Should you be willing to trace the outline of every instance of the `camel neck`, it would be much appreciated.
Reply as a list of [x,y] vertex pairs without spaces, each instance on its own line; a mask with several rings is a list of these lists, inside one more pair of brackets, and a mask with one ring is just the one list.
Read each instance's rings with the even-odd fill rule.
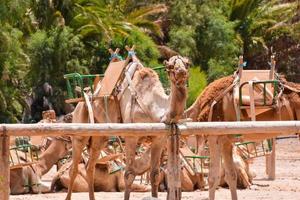
[[180,86],[178,86],[173,83],[171,85],[170,101],[169,104],[169,109],[170,119],[178,119],[182,117],[184,110],[186,106],[187,90],[186,85]]

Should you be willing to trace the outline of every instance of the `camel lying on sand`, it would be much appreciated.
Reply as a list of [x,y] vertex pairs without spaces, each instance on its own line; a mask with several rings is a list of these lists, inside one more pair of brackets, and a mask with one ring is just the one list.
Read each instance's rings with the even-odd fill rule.
[[[245,160],[241,155],[241,154],[236,146],[234,146],[233,149],[233,160],[235,168],[235,170],[237,174],[237,188],[241,189],[245,189],[250,187],[252,185],[252,181],[255,176],[255,175],[249,168],[250,160]],[[219,185],[223,187],[228,187],[228,185],[225,179],[225,169],[224,165],[222,165],[221,172],[220,181]]]
[[[221,170],[220,160],[222,155],[225,171],[225,179],[230,188],[232,199],[237,200],[237,175],[232,155],[234,138],[231,136],[209,136],[208,140],[210,151],[209,187],[209,196],[210,200],[215,200],[215,191],[220,181],[220,173],[215,173]],[[300,120],[300,85],[298,84],[288,82],[282,78],[280,81],[280,85],[284,88],[278,101],[282,106],[279,113],[277,109],[271,109],[268,111],[255,116],[257,121],[288,120]],[[187,116],[193,119],[193,121],[208,121],[210,113],[211,106],[217,97],[222,95],[224,91],[232,85],[235,77],[233,76],[228,76],[215,81],[208,85],[205,89],[199,96],[192,106],[186,111]],[[217,101],[211,113],[212,121],[237,121],[234,105],[234,96],[232,91],[228,91],[224,96]],[[269,138],[273,138],[281,134],[249,134],[243,136],[243,140],[246,141],[261,140]],[[248,117],[241,115],[241,120],[248,120]]]
[[[20,161],[17,166],[11,167],[10,172],[10,193],[13,194],[37,193],[41,193],[50,192],[49,187],[43,185],[41,181],[40,176],[37,175],[37,172],[33,164],[26,165],[24,152],[20,151],[19,150],[17,154],[15,154],[15,150],[14,153],[11,153],[11,158],[15,160],[19,159]],[[13,158],[17,156],[18,158]]]
[[[182,167],[181,172],[181,188],[182,192],[191,192],[199,189],[202,190],[205,184],[203,181],[203,174],[199,173],[195,174],[196,175],[191,175],[185,167]],[[168,188],[168,184],[167,179],[168,174],[166,168],[163,168],[160,175],[159,191],[164,192],[166,192]]]
[[[111,123],[120,122],[120,117],[124,123],[140,122],[160,122],[168,110],[168,106],[182,108],[175,113],[171,113],[166,119],[173,118],[179,118],[183,111],[185,103],[186,97],[187,64],[187,59],[183,58],[179,56],[173,57],[166,64],[167,69],[173,86],[170,97],[166,95],[157,75],[155,71],[149,68],[144,68],[131,50],[130,51],[133,62],[127,66],[135,67],[136,71],[132,76],[131,80],[127,79],[132,75],[128,74],[122,85],[125,86],[120,97],[119,101],[112,97],[107,99],[107,106],[105,106],[103,100],[96,100],[92,102],[92,106],[95,112],[94,113],[95,122],[100,123],[106,123],[108,118]],[[73,149],[73,164],[70,170],[70,182],[66,199],[70,200],[75,180],[78,173],[78,168],[81,158],[81,154],[85,146],[89,143],[89,161],[87,167],[87,180],[90,200],[94,200],[94,178],[96,162],[101,150],[105,145],[108,139],[107,137],[79,137],[75,136],[72,141]],[[137,174],[135,164],[135,154],[137,138],[125,138],[126,152],[125,187],[125,199],[128,200],[132,184]],[[166,140],[162,138],[155,138],[152,143],[151,150],[151,172],[152,196],[157,196],[158,192],[158,180],[160,161],[161,150]],[[73,123],[87,123],[93,119],[89,119],[88,111],[85,102],[78,103],[73,113]],[[98,94],[94,94],[96,98]]]
[[[39,149],[44,151],[39,155],[39,159],[32,163],[28,165],[24,166],[21,164],[27,164],[24,157],[26,157],[22,151],[18,151],[18,155],[13,151],[11,154],[13,160],[21,160],[20,166],[11,168],[10,173],[10,184],[11,194],[37,193],[41,193],[50,192],[50,188],[41,182],[41,177],[45,174],[62,158],[67,155],[71,146],[71,142],[69,138],[64,136],[60,137],[51,137],[51,143],[46,146],[42,144],[44,139],[40,137],[30,137],[30,144],[32,144]],[[53,111],[47,111],[43,113],[44,119],[39,123],[52,123],[55,118],[55,113],[53,117]],[[71,114],[69,114],[56,121],[59,122],[66,123],[70,122]],[[20,158],[13,158],[17,156]],[[51,117],[48,116],[50,113]]]
[[[112,173],[109,173],[109,169],[108,163],[97,163],[95,167],[95,171],[94,188],[96,192],[120,192],[125,190],[124,174],[124,170],[122,169]],[[58,191],[69,187],[70,181],[69,173],[72,164],[71,160],[62,166],[54,177],[52,181],[51,187],[51,191]],[[78,173],[75,179],[73,187],[73,192],[88,192],[88,184],[86,180],[86,168],[84,163],[79,163]],[[146,192],[150,190],[146,186],[142,185],[133,184],[132,191],[139,192]],[[142,169],[143,173],[148,170],[149,170],[150,166],[150,158],[148,162],[139,166],[143,166],[146,168]]]
[[[252,181],[255,176],[255,175],[249,168],[249,164],[253,161],[251,160],[245,160],[243,156],[243,152],[241,152],[241,149],[234,145],[233,148],[233,160],[235,168],[235,170],[237,174],[237,188],[241,189],[245,189],[250,187],[252,183]],[[197,149],[196,146],[198,145],[198,154],[204,156],[210,155],[209,154],[209,152],[207,148],[205,148],[207,142],[205,137],[197,137],[197,141],[193,149]],[[228,186],[225,180],[225,170],[224,163],[222,162],[220,179],[220,183],[219,185],[223,187],[228,187]],[[252,145],[251,147],[246,148],[249,152],[250,153],[254,153],[255,150]]]

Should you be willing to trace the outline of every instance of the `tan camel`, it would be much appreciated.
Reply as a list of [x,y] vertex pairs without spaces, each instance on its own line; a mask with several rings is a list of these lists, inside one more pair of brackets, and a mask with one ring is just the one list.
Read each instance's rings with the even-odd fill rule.
[[[247,146],[248,147],[242,146],[238,146],[240,147],[234,146],[233,149],[233,159],[235,167],[235,169],[237,173],[237,188],[241,189],[245,189],[250,187],[252,183],[253,178],[255,177],[255,173],[249,169],[249,164],[252,163],[252,159],[245,159],[245,152],[252,153],[250,154],[255,154],[255,150],[253,145]],[[186,138],[188,146],[196,150],[198,145],[198,150],[197,154],[201,156],[209,156],[209,151],[206,147],[206,137],[201,136],[196,138],[190,137]],[[228,187],[228,186],[225,180],[224,181],[225,175],[225,170],[223,164],[222,166],[221,171],[220,184],[218,184],[222,187]],[[205,171],[204,169],[202,172]]]
[[[50,192],[49,187],[42,184],[41,179],[42,175],[46,174],[52,167],[55,164],[62,158],[67,155],[71,146],[71,140],[67,137],[51,137],[51,143],[47,145],[48,144],[42,144],[44,139],[38,136],[36,137],[31,137],[29,143],[38,149],[42,149],[42,152],[38,159],[29,165],[27,165],[28,159],[26,162],[25,158],[31,157],[28,153],[27,157],[22,151],[18,151],[16,155],[15,151],[11,151],[11,158],[15,161],[20,160],[19,166],[15,166],[11,167],[10,174],[10,182],[11,194],[37,193],[43,192],[41,193]],[[43,120],[39,123],[49,123],[56,122],[56,117],[54,111],[43,111]],[[69,123],[73,115],[69,114],[57,120],[57,122]],[[11,142],[15,147],[14,143],[16,138]],[[47,116],[51,114],[51,117]],[[25,166],[21,164],[27,164]],[[20,139],[25,139],[23,138],[17,138]],[[38,154],[40,152],[35,152]]]
[[[108,167],[108,163],[97,163],[96,165],[95,174],[94,187],[97,192],[101,191],[106,192],[117,192],[124,191],[125,189],[124,174],[124,170],[120,170],[111,174],[109,172]],[[70,182],[69,171],[72,163],[73,162],[69,161],[62,166],[54,177],[52,181],[51,191],[58,191],[64,188],[68,188]],[[86,169],[84,163],[80,163],[79,167],[78,174],[75,179],[73,187],[73,192],[88,192],[88,184],[86,180]],[[150,169],[150,155],[151,151],[149,148],[143,155],[143,157],[137,159],[136,162],[139,167],[138,168],[139,175],[143,174]],[[138,192],[143,192],[150,191],[146,186],[133,184],[133,191]]]
[[[173,57],[166,64],[172,84],[172,93],[169,98],[164,92],[164,90],[155,71],[148,68],[143,68],[136,57],[132,53],[133,65],[137,66],[137,70],[133,75],[132,80],[125,80],[130,82],[130,87],[125,87],[118,103],[114,97],[108,99],[108,104],[104,105],[104,100],[96,100],[91,103],[94,111],[95,123],[106,123],[108,117],[110,122],[120,122],[120,116],[124,123],[139,122],[160,122],[169,106],[182,107],[178,105],[185,104],[186,96],[187,64],[188,60],[179,56]],[[81,153],[84,147],[89,143],[89,161],[87,167],[87,179],[89,191],[89,199],[94,200],[94,183],[95,165],[100,151],[105,145],[107,141],[107,137],[79,137],[75,136],[72,141],[73,149],[73,164],[70,171],[70,182],[66,199],[70,200],[75,179],[78,172],[78,165],[81,159]],[[129,199],[130,187],[134,179],[138,167],[134,167],[135,156],[136,138],[126,138],[126,160],[125,183],[125,199]],[[164,138],[154,138],[151,149],[151,171],[152,195],[157,197],[157,190],[158,186],[157,177],[159,166],[159,162],[161,151],[161,147],[165,140]],[[88,111],[84,102],[78,103],[73,113],[73,123],[89,123],[89,120],[94,120],[88,118]],[[171,113],[172,118],[178,118],[178,115],[182,115],[181,110],[177,110],[178,113]],[[118,113],[120,107],[121,117]]]
[[[176,56],[169,59],[169,61],[165,63],[171,82],[171,93],[169,97],[165,94],[161,84],[158,79],[157,75],[153,73],[149,75],[142,74],[133,81],[135,89],[141,94],[146,91],[150,93],[144,94],[141,100],[149,110],[148,115],[140,108],[138,104],[131,105],[129,90],[125,95],[128,100],[121,102],[122,113],[124,122],[158,122],[162,121],[168,123],[173,123],[170,119],[177,120],[181,117],[186,101],[186,84],[188,72],[187,67],[188,61],[180,56]],[[165,146],[166,142],[166,137],[153,137],[151,147],[151,159],[150,180],[152,188],[152,196],[156,198],[158,194],[159,178],[159,173],[160,161],[162,150]],[[125,183],[126,188],[125,190],[124,199],[128,200],[130,196],[130,187],[134,180],[136,175],[138,175],[135,159],[135,148],[139,138],[135,137],[125,137],[126,162]],[[144,82],[148,79],[148,84]],[[175,111],[173,113],[168,111]]]
[[34,193],[34,194],[50,192],[50,190],[48,186],[42,184],[40,177],[38,176],[37,175],[33,167],[29,165],[25,166],[24,166],[17,168],[10,169],[10,194],[14,195],[15,194],[19,194]]
[[[255,175],[249,168],[249,162],[250,164],[251,160],[246,160],[241,156],[241,152],[239,150],[235,145],[233,148],[233,160],[235,168],[235,170],[237,174],[237,188],[241,189],[245,189],[250,187],[252,185],[252,181],[255,176]],[[225,180],[225,169],[224,165],[222,165],[219,185],[222,187],[228,187],[228,185],[226,181]]]
[[[12,167],[10,170],[10,184],[11,194],[37,193],[44,193],[50,191],[49,187],[42,184],[41,179],[42,175],[46,174],[52,167],[55,164],[63,157],[68,154],[71,143],[67,144],[66,141],[59,139],[54,138],[48,148],[44,151],[36,162],[29,165],[16,167]],[[20,161],[24,164],[27,163],[22,159],[26,156],[22,154],[24,152],[19,151],[17,156],[18,156]],[[12,158],[16,154],[11,154]],[[18,160],[15,157],[14,160]]]
[[49,192],[49,188],[47,186],[43,185],[41,181],[40,176],[37,176],[35,168],[33,167],[34,163],[27,163],[30,162],[35,162],[34,158],[30,155],[27,153],[19,150],[15,151],[16,150],[11,150],[10,153],[10,158],[13,162],[10,168],[10,193],[13,194],[37,193],[45,192]]
[[[220,174],[215,172],[220,171],[220,160],[222,155],[224,161],[225,175],[225,179],[230,188],[232,199],[237,199],[237,194],[236,190],[237,184],[237,175],[234,169],[234,164],[232,155],[233,141],[233,137],[229,136],[209,136],[208,140],[210,151],[209,189],[209,196],[210,200],[215,199],[215,191],[218,185],[220,177]],[[283,93],[278,101],[283,105],[279,113],[277,109],[272,109],[266,112],[259,114],[256,118],[257,121],[269,121],[281,119],[282,120],[300,120],[300,85],[298,84],[288,82],[281,78],[281,83],[284,88]],[[186,112],[187,115],[195,121],[208,121],[211,106],[216,97],[220,96],[234,81],[234,76],[228,76],[215,81],[206,87],[204,91],[199,96],[195,102]],[[212,112],[212,121],[237,121],[236,116],[233,99],[233,94],[231,90],[222,98],[216,104]],[[268,138],[274,138],[275,136],[280,134],[251,134],[243,136],[243,140],[247,141],[260,140]],[[241,120],[248,120],[248,118],[246,119],[242,114]]]
[[[181,170],[181,188],[182,192],[189,192],[194,191],[198,189],[203,190],[205,185],[205,182],[203,182],[203,174],[199,173],[193,175],[192,176],[184,166]],[[161,172],[159,184],[159,189],[162,193],[163,192],[167,191],[168,185],[167,179],[168,173],[167,173],[165,168],[163,168],[163,170]]]
[[[61,136],[57,137],[51,137],[43,138],[43,142],[40,141],[39,147],[40,146],[41,146],[42,152],[37,162],[33,165],[32,166],[35,170],[36,174],[40,177],[41,177],[49,171],[54,165],[58,163],[58,161],[66,156],[71,148],[71,140],[69,136]],[[71,123],[72,119],[72,113],[70,113],[61,117],[57,120],[56,121],[55,113],[53,114],[54,111],[49,110],[51,111],[45,112],[43,112],[43,120],[38,123],[51,123],[55,122],[60,123]],[[39,141],[40,138],[32,137],[31,136],[31,141]],[[44,115],[49,115],[51,113],[52,117],[44,117]],[[48,120],[51,119],[53,120]]]

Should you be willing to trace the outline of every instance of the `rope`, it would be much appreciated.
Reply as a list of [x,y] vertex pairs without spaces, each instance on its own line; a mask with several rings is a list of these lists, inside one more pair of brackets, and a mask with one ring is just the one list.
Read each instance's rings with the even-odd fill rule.
[[132,57],[137,54],[135,52],[134,50],[130,50],[129,52],[128,50],[128,57]]
[[239,64],[239,67],[243,67],[242,68],[247,66],[247,62],[242,62],[244,63]]
[[124,59],[119,55],[115,53],[111,54],[111,57],[109,59],[110,61],[116,58],[117,59],[121,61]]

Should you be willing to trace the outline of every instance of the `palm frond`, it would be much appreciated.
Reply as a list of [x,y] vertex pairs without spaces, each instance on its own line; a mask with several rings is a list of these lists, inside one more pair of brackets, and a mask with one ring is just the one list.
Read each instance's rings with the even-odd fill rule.
[[136,21],[132,21],[132,24],[140,28],[143,28],[150,31],[151,32],[152,32],[157,35],[161,37],[163,36],[163,32],[161,31],[161,27],[157,24],[148,20],[134,20]]
[[166,5],[162,4],[157,4],[159,5],[154,5],[140,8],[130,13],[129,14],[127,17],[129,19],[141,19],[147,17],[151,15],[167,12],[168,9],[167,9]]

